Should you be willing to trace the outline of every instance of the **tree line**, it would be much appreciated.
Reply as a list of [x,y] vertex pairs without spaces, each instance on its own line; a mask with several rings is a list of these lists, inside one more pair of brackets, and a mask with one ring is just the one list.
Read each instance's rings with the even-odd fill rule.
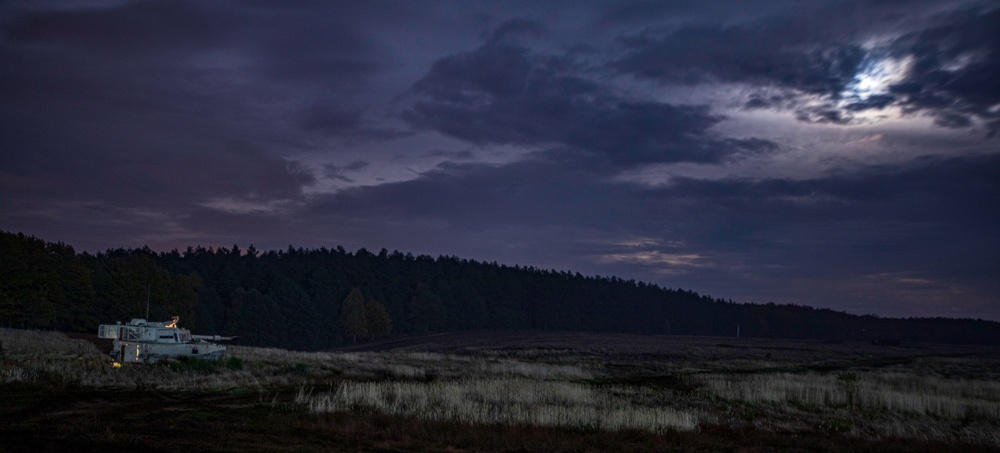
[[625,333],[734,336],[818,339],[841,341],[899,340],[906,342],[932,342],[990,344],[1000,343],[1000,323],[983,320],[932,318],[898,319],[856,315],[798,305],[742,304],[632,280],[469,260],[451,256],[432,257],[384,250],[374,253],[361,249],[351,253],[341,247],[260,251],[251,247],[189,247],[183,251],[157,252],[147,249],[114,249],[95,254],[77,253],[68,244],[47,242],[28,235],[0,231],[0,326],[91,332],[100,324],[148,316],[153,320],[165,320],[176,314],[194,333],[236,335],[243,344],[309,350],[317,350],[394,335],[420,335],[435,332],[489,329],[620,332]]

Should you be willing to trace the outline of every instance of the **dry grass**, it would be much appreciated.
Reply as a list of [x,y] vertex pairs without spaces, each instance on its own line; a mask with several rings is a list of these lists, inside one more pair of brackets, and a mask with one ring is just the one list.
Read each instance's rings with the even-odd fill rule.
[[371,411],[392,415],[412,416],[432,420],[461,421],[476,424],[504,424],[587,428],[614,431],[629,429],[660,431],[667,429],[694,430],[697,426],[697,418],[694,414],[667,408],[650,408],[634,406],[629,401],[616,397],[610,392],[600,391],[588,385],[564,382],[539,381],[520,378],[491,378],[426,383],[412,382],[346,382],[333,391],[314,396],[302,389],[295,401],[308,406],[313,413],[332,412]]
[[0,363],[0,377],[7,383],[48,378],[94,388],[152,388],[186,390],[199,390],[241,387],[254,388],[299,386],[334,376],[351,379],[397,379],[406,380],[453,379],[467,377],[520,377],[538,379],[585,380],[593,377],[591,372],[575,366],[493,359],[485,360],[461,355],[418,352],[392,353],[352,353],[302,352],[271,348],[229,346],[227,356],[242,361],[242,366],[235,370],[217,366],[209,373],[159,366],[136,365],[113,368],[109,357],[90,342],[69,338],[60,333],[5,329],[0,329],[0,344],[7,358]]
[[955,420],[974,418],[1000,420],[1000,382],[968,379],[948,379],[932,376],[919,376],[894,372],[865,372],[861,373],[803,373],[799,374],[781,373],[744,375],[716,374],[699,375],[694,378],[716,396],[729,400],[753,403],[786,404],[816,408],[842,407],[893,412]]
[[0,358],[0,379],[5,383],[28,381],[39,378],[42,374],[61,376],[73,379],[95,371],[107,368],[111,359],[99,352],[93,345],[83,341],[71,339],[59,332],[43,332],[0,328],[0,350],[3,354]]
[[57,333],[0,329],[0,384],[68,384],[92,389],[208,391],[237,390],[269,395],[284,391],[288,398],[267,397],[271,407],[322,413],[402,417],[446,423],[460,422],[478,425],[550,426],[609,431],[689,432],[720,427],[753,432],[843,435],[867,441],[906,439],[922,442],[961,442],[1000,449],[1000,351],[952,347],[875,348],[867,345],[748,340],[730,345],[711,339],[659,337],[618,337],[577,336],[565,341],[555,338],[532,339],[530,345],[515,343],[443,348],[438,352],[413,348],[382,352],[297,352],[278,349],[229,346],[229,356],[236,366],[176,366],[168,364],[111,368],[109,358],[92,344]]

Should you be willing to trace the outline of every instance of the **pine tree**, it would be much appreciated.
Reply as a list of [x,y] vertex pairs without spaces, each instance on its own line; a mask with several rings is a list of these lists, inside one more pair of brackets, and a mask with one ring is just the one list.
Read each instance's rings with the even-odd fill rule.
[[364,338],[368,333],[368,326],[364,298],[359,288],[353,288],[345,299],[343,305],[341,312],[342,320],[346,335],[352,338],[352,342],[356,343],[358,337]]
[[392,330],[392,322],[386,310],[382,304],[375,300],[369,300],[365,306],[367,330],[367,337],[371,339],[376,339],[388,336]]
[[436,332],[444,330],[447,324],[447,310],[440,296],[431,291],[425,284],[419,284],[416,293],[407,306],[412,323],[414,333],[422,335],[431,332]]

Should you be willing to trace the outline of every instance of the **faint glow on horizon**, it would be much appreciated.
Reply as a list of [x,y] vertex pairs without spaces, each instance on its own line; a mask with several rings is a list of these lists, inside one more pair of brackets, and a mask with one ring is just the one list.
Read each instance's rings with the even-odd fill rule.
[[[618,240],[608,242],[609,245],[631,248],[637,248],[658,246],[664,243],[661,239],[649,237],[639,237],[635,238]],[[668,241],[665,245],[672,247],[682,247],[685,243],[678,241]]]
[[670,266],[665,268],[658,268],[656,272],[662,274],[674,274],[683,272],[683,268],[693,268],[708,267],[709,265],[706,261],[706,257],[697,253],[667,253],[655,250],[626,253],[618,253],[602,255],[598,257],[598,262],[605,264],[616,264],[620,263],[635,264],[650,266]]
[[275,214],[283,212],[288,208],[292,201],[282,199],[261,201],[249,199],[239,199],[232,197],[218,197],[199,204],[201,206],[230,214]]

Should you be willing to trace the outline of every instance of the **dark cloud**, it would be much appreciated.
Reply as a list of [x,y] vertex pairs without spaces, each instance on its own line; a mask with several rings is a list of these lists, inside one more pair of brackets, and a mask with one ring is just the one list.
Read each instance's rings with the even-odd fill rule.
[[39,11],[16,17],[2,24],[3,36],[14,43],[60,45],[127,54],[138,56],[146,52],[198,51],[225,44],[237,25],[230,13],[199,7],[197,3],[178,1],[145,1],[125,4],[117,8],[91,8],[55,11]]
[[623,24],[628,25],[648,21],[652,18],[659,19],[682,13],[690,13],[697,10],[694,4],[682,2],[636,1],[632,2],[623,2],[607,8],[600,16],[598,23],[606,26]]
[[851,118],[840,110],[832,108],[828,106],[822,106],[818,107],[805,107],[797,109],[796,114],[796,119],[803,122],[810,123],[824,123],[844,125],[850,124]]
[[965,128],[972,125],[972,121],[969,116],[953,112],[943,111],[943,112],[934,112],[934,123],[937,125],[950,128]]
[[777,110],[792,109],[796,107],[796,95],[785,92],[778,93],[768,92],[758,92],[750,94],[749,98],[742,108],[749,110],[758,109],[773,109]]
[[501,43],[487,43],[474,51],[445,58],[436,62],[428,74],[414,85],[413,91],[418,97],[412,107],[404,113],[404,118],[415,126],[429,128],[476,144],[564,145],[599,154],[615,162],[628,165],[645,162],[716,162],[749,149],[759,151],[774,146],[762,147],[763,140],[739,141],[719,139],[708,130],[725,118],[711,113],[707,106],[675,105],[668,103],[629,101],[582,75],[572,62],[558,57],[534,54],[525,48]]
[[308,109],[303,112],[302,127],[307,130],[316,130],[335,135],[343,134],[346,131],[356,128],[360,122],[361,118],[361,112],[355,111],[341,111],[337,105],[319,105]]
[[[374,70],[381,55],[372,42],[355,28],[323,21],[309,10],[268,17],[266,11],[193,2],[129,2],[108,7],[75,9],[7,11],[0,21],[0,54],[6,64],[0,65],[0,132],[0,162],[11,177],[51,181],[50,187],[68,199],[91,198],[132,206],[139,204],[189,206],[226,198],[243,199],[261,203],[302,197],[302,187],[314,182],[313,176],[287,159],[287,148],[306,149],[313,145],[303,131],[328,136],[352,136],[377,130],[362,122],[363,108],[354,92]],[[355,19],[368,13],[345,13],[337,21]],[[290,129],[285,117],[299,120]]]
[[818,95],[837,96],[853,79],[864,55],[860,46],[847,42],[828,42],[813,36],[807,25],[788,19],[772,19],[767,21],[742,25],[707,25],[684,28],[662,36],[637,36],[622,41],[630,51],[612,66],[622,72],[667,83],[694,84],[713,82],[735,82],[787,88]]
[[637,1],[611,2],[599,7],[598,17],[595,22],[598,27],[604,28],[623,27],[628,28],[638,26],[644,28],[664,28],[661,24],[689,23],[693,22],[700,23],[717,21],[721,18],[732,20],[785,13],[790,6],[802,10],[811,10],[815,5],[779,0],[750,5],[745,2],[735,2],[724,0],[705,0],[698,2],[670,2],[641,0]]
[[[304,118],[305,128],[323,132],[351,132],[342,126],[361,126],[357,121],[349,124],[345,114],[357,117],[366,105],[356,93],[367,86],[367,79],[386,67],[387,52],[371,38],[364,26],[376,12],[373,8],[329,8],[320,13],[308,10],[250,7],[237,3],[170,2],[144,1],[99,8],[64,9],[55,11],[29,10],[8,16],[0,25],[6,44],[0,49],[11,62],[8,72],[0,70],[0,80],[12,83],[2,95],[28,97],[51,96],[58,102],[68,97],[95,104],[116,103],[124,107],[154,111],[189,109],[182,113],[206,115],[190,109],[212,109],[211,116],[239,117],[266,108],[282,103],[279,109],[303,109],[294,115]],[[295,106],[282,98],[298,97],[301,92],[308,100]],[[337,107],[323,113],[321,105]]]
[[893,104],[896,100],[895,96],[884,94],[879,94],[873,95],[865,99],[850,103],[845,108],[850,111],[881,110],[888,106]]
[[[553,161],[534,160],[500,167],[478,164],[447,164],[412,181],[345,190],[329,197],[322,203],[313,208],[317,214],[332,213],[348,213],[355,218],[406,218],[413,222],[422,221],[445,222],[449,225],[481,231],[499,225],[541,225],[583,220],[585,216],[581,211],[604,208],[608,205],[595,198],[601,193],[586,187],[591,178],[584,172],[573,172]],[[590,204],[579,201],[581,196],[588,200]]]
[[[626,54],[609,66],[622,73],[664,84],[691,85],[734,83],[749,87],[751,97],[745,108],[778,108],[795,110],[799,121],[815,123],[848,124],[852,119],[849,112],[843,111],[837,104],[852,83],[865,60],[866,54],[860,43],[853,42],[850,31],[840,35],[829,34],[829,25],[798,17],[777,16],[735,24],[708,23],[684,27],[666,32],[647,32],[621,37],[620,42],[626,49]],[[862,106],[861,102],[855,102],[854,107]]]
[[1000,206],[1000,154],[987,154],[952,158],[925,156],[903,165],[888,165],[872,166],[844,173],[836,172],[821,178],[799,180],[732,178],[713,180],[678,178],[671,184],[657,191],[665,198],[704,199],[706,210],[720,204],[755,217],[759,214],[762,222],[774,222],[771,216],[784,222],[795,220],[827,221],[855,219],[866,217],[895,217],[899,221],[958,223],[968,226],[976,225],[985,232],[1000,221]]
[[350,171],[355,171],[363,169],[369,166],[370,163],[363,161],[355,161],[342,166],[328,164],[324,166],[324,173],[327,178],[329,178],[348,183],[353,183],[354,180],[344,175],[345,172]]
[[[753,178],[696,179],[682,176],[663,186],[633,186],[610,182],[594,183],[602,175],[589,168],[567,166],[565,162],[540,158],[500,167],[480,164],[447,164],[412,181],[347,190],[332,196],[324,203],[313,207],[318,212],[353,212],[362,217],[395,216],[430,219],[461,228],[483,229],[493,225],[519,225],[529,227],[583,224],[598,228],[615,227],[634,236],[656,236],[663,226],[675,232],[683,230],[687,241],[697,237],[706,225],[739,224],[747,228],[739,234],[730,228],[734,242],[749,241],[762,230],[798,224],[828,224],[874,221],[913,226],[915,232],[928,225],[956,227],[985,234],[1000,226],[1000,155],[990,154],[955,158],[923,157],[901,166],[880,165],[811,179]],[[867,231],[854,231],[854,239],[864,243]],[[717,244],[702,236],[703,248],[717,248]],[[833,249],[844,244],[830,244]]]
[[896,42],[898,56],[913,58],[913,62],[905,79],[892,87],[893,93],[899,97],[899,103],[912,111],[925,111],[935,116],[937,124],[949,127],[966,127],[972,124],[971,117],[985,120],[989,130],[994,134],[998,131],[995,121],[1000,117],[1000,59],[1000,8],[984,11],[972,10],[946,14],[939,19],[940,25],[906,35]]
[[[747,85],[753,94],[745,107],[794,109],[801,121],[847,125],[853,121],[852,113],[898,105],[908,112],[925,112],[935,117],[938,125],[955,128],[972,126],[974,117],[983,120],[991,134],[997,133],[993,123],[1000,113],[1000,29],[1000,9],[971,8],[939,14],[928,19],[910,17],[904,29],[898,26],[917,4],[842,2],[804,11],[794,16],[777,16],[733,24],[702,24],[661,31],[652,30],[619,38],[627,53],[611,65],[622,73],[667,84],[693,85],[715,83],[737,83]],[[902,79],[894,81],[884,92],[871,94],[851,92],[854,85],[889,58],[910,62]],[[765,94],[771,87],[788,91],[777,94]],[[869,41],[883,42],[871,49]]]
[[282,28],[279,33],[272,32],[269,40],[263,41],[256,50],[262,57],[259,61],[261,72],[280,81],[317,84],[322,87],[334,87],[338,84],[350,84],[352,89],[363,88],[363,77],[377,72],[383,65],[378,46],[361,31],[347,24],[336,23],[332,24],[320,17],[310,17],[297,21],[297,27]]
[[543,35],[546,28],[540,23],[535,21],[524,19],[513,19],[503,23],[494,30],[488,42],[490,44],[495,44],[507,41],[512,38],[527,35],[525,36],[537,37]]

